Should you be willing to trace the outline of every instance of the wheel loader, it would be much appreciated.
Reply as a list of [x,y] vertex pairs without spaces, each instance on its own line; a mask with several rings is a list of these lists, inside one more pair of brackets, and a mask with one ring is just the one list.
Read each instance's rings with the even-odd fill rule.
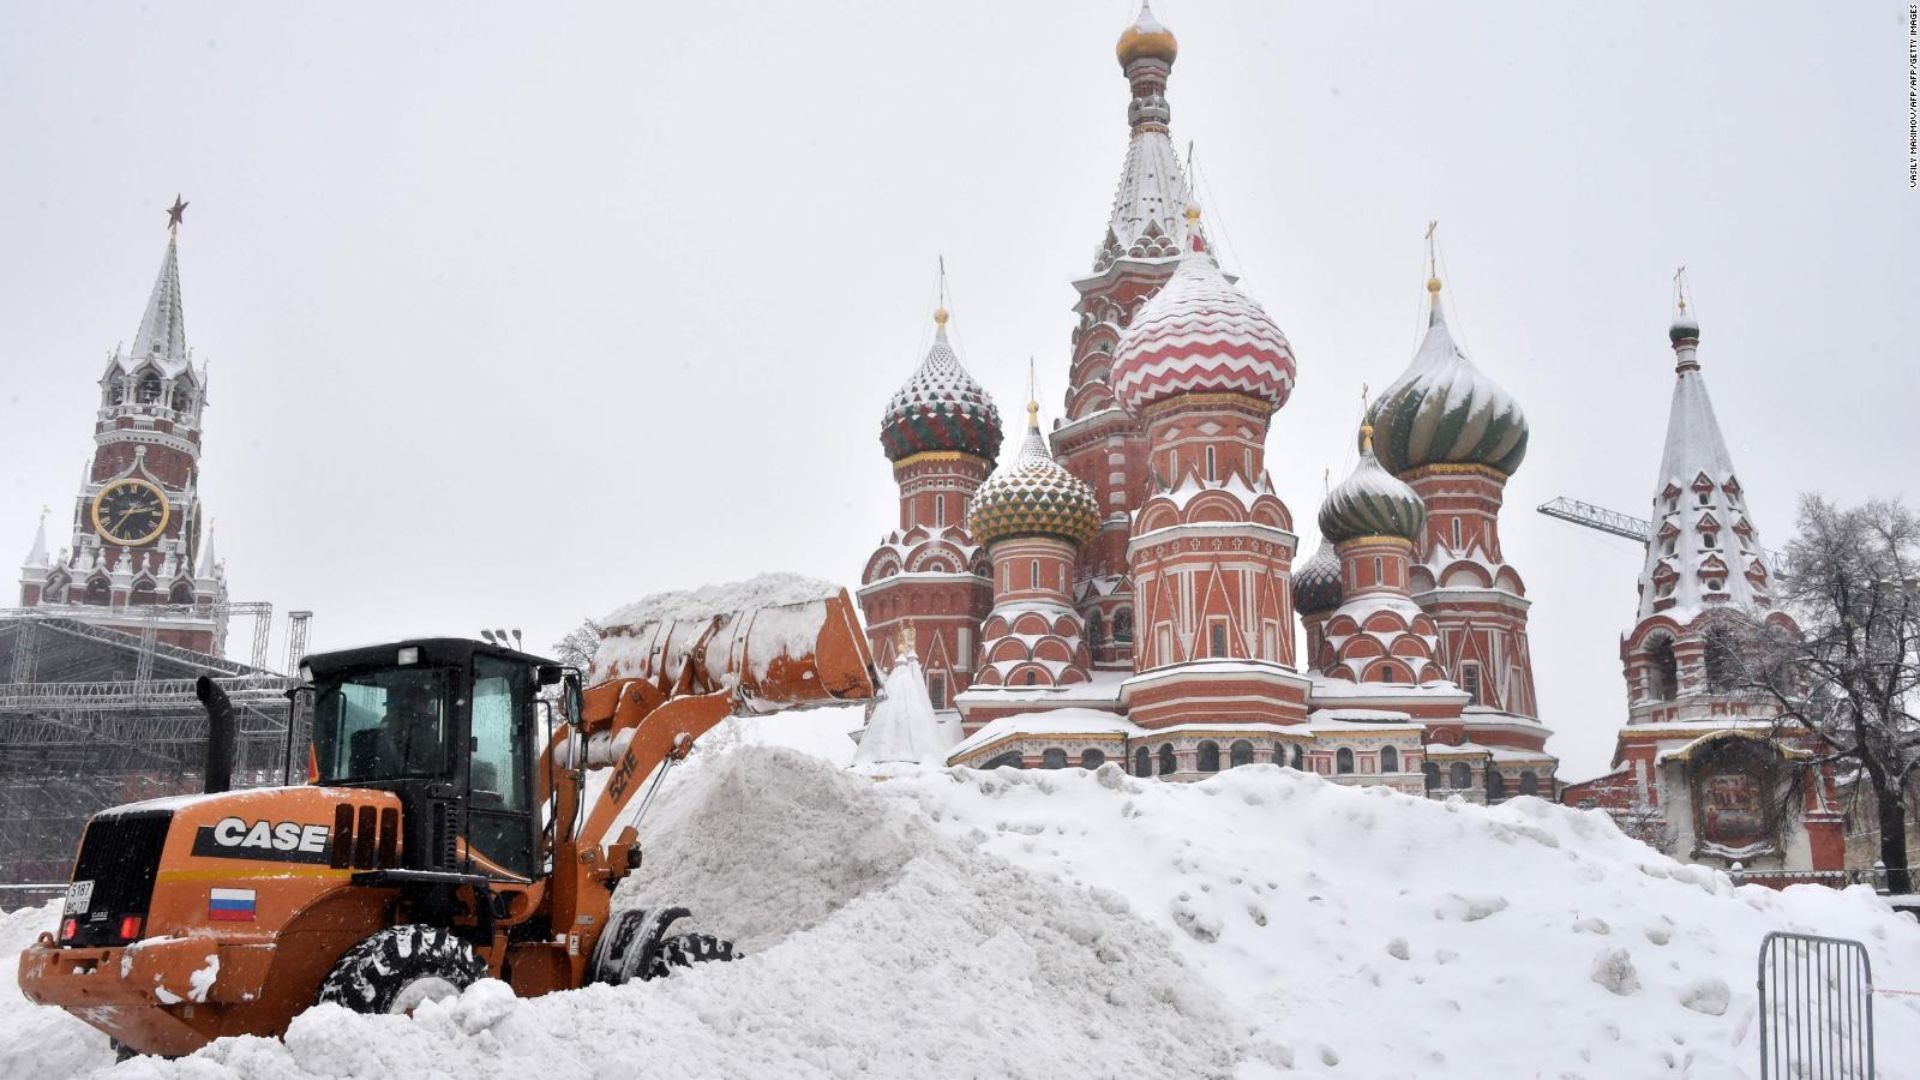
[[456,639],[414,640],[307,656],[291,704],[311,708],[307,785],[225,791],[232,709],[210,680],[200,684],[212,720],[206,793],[127,804],[94,815],[81,838],[61,924],[21,954],[18,983],[28,1000],[63,1007],[111,1036],[123,1053],[186,1054],[223,1035],[281,1035],[296,1014],[322,1000],[365,1012],[404,1012],[491,975],[523,995],[658,977],[677,965],[732,958],[731,944],[706,934],[673,932],[685,908],[611,911],[613,888],[642,864],[633,820],[669,770],[704,732],[731,715],[871,699],[877,682],[866,641],[845,590],[778,595],[766,605],[706,611],[700,597],[753,596],[751,589],[673,595],[606,630],[591,674],[491,643]]

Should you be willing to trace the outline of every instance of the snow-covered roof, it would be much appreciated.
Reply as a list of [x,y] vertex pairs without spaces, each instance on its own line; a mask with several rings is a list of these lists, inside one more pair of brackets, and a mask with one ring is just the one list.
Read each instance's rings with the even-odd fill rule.
[[[1677,330],[1671,335],[1677,361],[1662,461],[1652,497],[1654,536],[1647,542],[1637,619],[1663,614],[1684,626],[1709,605],[1752,611],[1771,599],[1762,546],[1747,509],[1731,456],[1716,417],[1697,356],[1698,326],[1691,322],[1685,334]],[[1725,570],[1708,565],[1717,558]],[[1757,586],[1749,572],[1760,577]]]
[[189,359],[185,336],[182,294],[179,278],[176,240],[170,238],[163,258],[163,262],[135,337],[131,353],[116,355],[116,361],[122,369],[130,372],[144,362],[153,361],[169,379],[188,369]]
[[966,453],[991,461],[997,457],[1002,441],[1001,419],[989,393],[964,368],[948,340],[946,326],[947,314],[944,309],[936,312],[936,335],[923,362],[891,398],[882,420],[881,441],[890,460],[897,461],[922,452],[943,451]]
[[1429,282],[1434,298],[1428,330],[1408,369],[1381,394],[1370,409],[1379,460],[1391,471],[1402,474],[1431,464],[1478,464],[1510,475],[1524,458],[1529,434],[1526,420],[1516,400],[1468,359],[1452,338],[1438,300],[1438,279]]
[[1410,487],[1386,470],[1376,456],[1369,431],[1363,431],[1360,456],[1352,473],[1328,493],[1319,512],[1318,521],[1323,536],[1335,543],[1366,536],[1392,536],[1414,541],[1421,538],[1425,520],[1425,504]]
[[1116,346],[1108,380],[1121,404],[1135,417],[1150,404],[1192,392],[1230,392],[1261,399],[1277,410],[1289,397],[1295,381],[1295,360],[1285,336],[1261,306],[1232,284],[1205,250],[1187,250],[1170,280],[1134,316]]
[[1043,735],[1115,735],[1128,738],[1144,735],[1147,731],[1115,712],[1085,708],[1072,707],[1019,714],[992,721],[951,749],[948,755],[949,760],[967,755],[984,746],[1009,737]]

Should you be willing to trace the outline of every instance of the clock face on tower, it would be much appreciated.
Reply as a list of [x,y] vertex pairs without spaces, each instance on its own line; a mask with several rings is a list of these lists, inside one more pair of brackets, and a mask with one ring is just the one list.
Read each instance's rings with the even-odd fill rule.
[[93,523],[97,532],[105,538],[125,546],[137,546],[151,541],[160,535],[167,525],[170,514],[170,505],[163,492],[156,486],[144,480],[128,478],[111,483],[98,494],[92,505]]

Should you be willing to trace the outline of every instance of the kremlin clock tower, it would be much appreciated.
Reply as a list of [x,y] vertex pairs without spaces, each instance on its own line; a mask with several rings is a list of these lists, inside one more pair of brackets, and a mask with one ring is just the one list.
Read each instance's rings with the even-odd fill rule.
[[50,556],[44,517],[21,571],[21,606],[55,609],[60,616],[135,634],[152,633],[154,641],[216,655],[224,637],[227,597],[223,566],[215,559],[198,491],[203,415],[207,399],[207,368],[194,366],[186,343],[176,237],[186,204],[177,198],[170,210],[169,236],[161,267],[130,351],[114,350],[101,377],[94,432],[95,449],[74,503],[70,547]]

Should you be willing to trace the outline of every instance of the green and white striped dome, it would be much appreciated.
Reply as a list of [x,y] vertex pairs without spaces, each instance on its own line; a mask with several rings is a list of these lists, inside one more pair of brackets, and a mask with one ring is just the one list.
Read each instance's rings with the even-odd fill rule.
[[1368,412],[1379,462],[1397,476],[1431,465],[1478,465],[1510,477],[1525,456],[1530,431],[1521,408],[1509,393],[1473,365],[1453,341],[1436,300],[1425,338],[1406,372],[1384,391]]

